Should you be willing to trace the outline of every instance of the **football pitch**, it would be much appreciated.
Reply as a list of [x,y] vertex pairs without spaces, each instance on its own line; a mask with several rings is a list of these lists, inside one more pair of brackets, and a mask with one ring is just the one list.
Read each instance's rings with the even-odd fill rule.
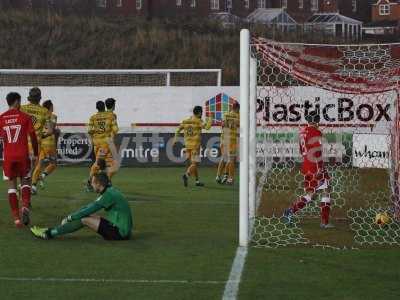
[[[112,181],[127,197],[133,210],[134,232],[132,241],[108,242],[86,229],[67,236],[49,241],[36,240],[27,229],[15,229],[11,222],[10,211],[6,197],[6,187],[2,183],[3,199],[0,203],[0,299],[221,299],[231,270],[237,247],[238,205],[238,187],[221,186],[214,183],[215,168],[201,168],[200,173],[207,187],[199,188],[192,186],[185,189],[180,182],[181,168],[122,168]],[[270,250],[250,247],[240,286],[238,299],[377,299],[398,299],[400,294],[400,252],[398,248],[349,250],[312,249],[308,247],[295,247]],[[83,182],[88,173],[88,169],[79,167],[61,167],[48,179],[46,188],[33,198],[32,225],[50,226],[60,223],[62,217],[95,199],[96,195],[83,191]]]

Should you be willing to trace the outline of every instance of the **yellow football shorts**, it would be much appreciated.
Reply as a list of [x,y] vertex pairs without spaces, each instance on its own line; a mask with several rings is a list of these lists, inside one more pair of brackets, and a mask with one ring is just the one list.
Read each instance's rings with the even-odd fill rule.
[[199,163],[201,161],[200,158],[200,149],[198,148],[194,149],[186,149],[186,156],[188,160],[192,162]]

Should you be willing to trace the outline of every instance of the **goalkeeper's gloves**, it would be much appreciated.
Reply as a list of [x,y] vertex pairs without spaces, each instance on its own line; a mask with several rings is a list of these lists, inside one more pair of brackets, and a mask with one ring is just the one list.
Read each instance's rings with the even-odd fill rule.
[[61,223],[61,225],[65,225],[67,223],[72,221],[72,217],[69,215],[63,219]]

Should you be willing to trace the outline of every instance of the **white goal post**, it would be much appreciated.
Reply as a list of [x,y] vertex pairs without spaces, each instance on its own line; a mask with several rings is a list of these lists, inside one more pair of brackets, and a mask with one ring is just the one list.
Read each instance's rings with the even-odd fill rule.
[[242,29],[240,36],[240,103],[241,107],[240,112],[240,177],[239,208],[239,246],[247,246],[249,241],[249,235],[252,229],[250,222],[251,216],[255,216],[256,204],[256,123],[257,69],[257,63],[255,59],[250,56],[250,32],[246,29]]

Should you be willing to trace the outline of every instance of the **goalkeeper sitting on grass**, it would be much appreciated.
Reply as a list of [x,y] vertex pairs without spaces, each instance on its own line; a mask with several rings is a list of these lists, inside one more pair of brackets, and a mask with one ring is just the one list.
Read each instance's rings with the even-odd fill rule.
[[[40,228],[35,226],[30,229],[33,235],[42,239],[49,239],[77,231],[86,226],[98,233],[106,240],[125,240],[130,239],[132,227],[132,220],[131,211],[128,203],[124,196],[116,189],[110,186],[108,175],[100,173],[93,176],[92,183],[94,190],[101,195],[93,202],[82,208],[76,212],[69,215],[63,219],[61,225],[51,228]],[[93,214],[103,209],[107,212],[105,218]]]

